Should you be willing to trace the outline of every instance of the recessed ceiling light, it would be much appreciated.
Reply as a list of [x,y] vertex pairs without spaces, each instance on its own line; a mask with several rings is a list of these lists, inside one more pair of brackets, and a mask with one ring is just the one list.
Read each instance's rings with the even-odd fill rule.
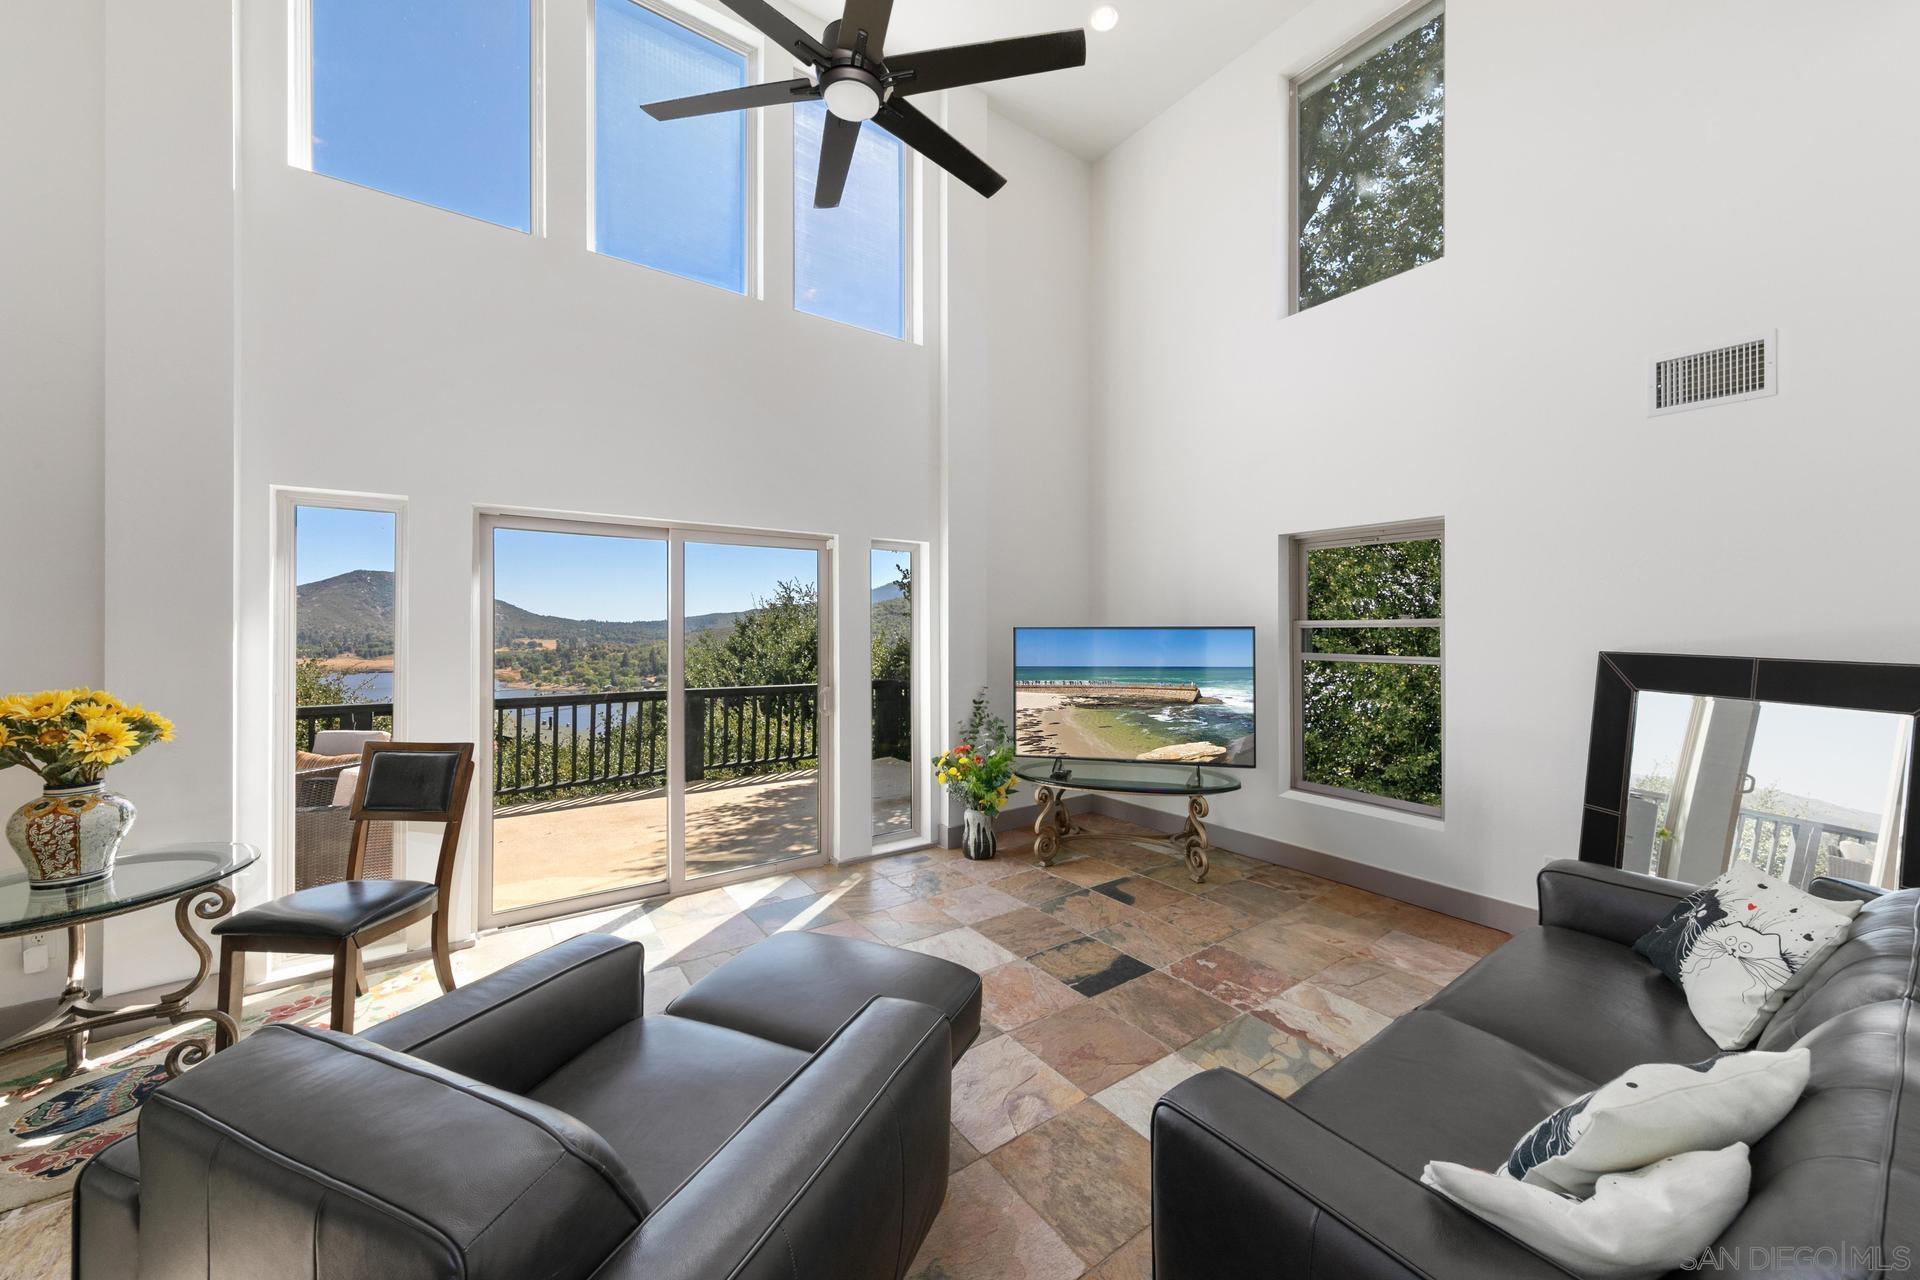
[[1100,5],[1091,12],[1090,24],[1096,32],[1110,32],[1118,25],[1120,14],[1113,5]]

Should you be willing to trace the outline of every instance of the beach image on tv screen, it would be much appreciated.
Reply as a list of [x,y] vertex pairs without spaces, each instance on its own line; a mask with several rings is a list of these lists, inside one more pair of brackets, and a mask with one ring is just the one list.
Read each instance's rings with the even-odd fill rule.
[[1018,628],[1015,633],[1016,746],[1021,755],[1251,767],[1255,760],[1253,628],[1088,628]]

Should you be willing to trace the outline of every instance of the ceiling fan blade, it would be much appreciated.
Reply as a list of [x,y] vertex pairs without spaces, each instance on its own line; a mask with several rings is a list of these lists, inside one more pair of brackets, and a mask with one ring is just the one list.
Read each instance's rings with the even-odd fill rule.
[[838,28],[840,39],[847,48],[860,52],[855,47],[863,30],[866,36],[864,56],[873,61],[883,61],[884,44],[894,0],[846,0],[846,7]]
[[821,67],[829,63],[827,51],[807,32],[763,0],[721,0],[734,13],[768,37],[777,45],[809,65]]
[[991,197],[1005,185],[1006,179],[913,105],[897,97],[882,106],[874,122],[936,164],[986,197]]
[[1086,63],[1086,38],[1084,30],[1072,30],[925,51],[904,55],[889,67],[896,95],[929,93],[950,88],[1082,66]]
[[860,122],[843,120],[829,113],[825,117],[820,163],[816,183],[814,207],[818,209],[835,208],[840,204],[849,175],[861,126]]
[[657,120],[665,121],[799,101],[819,97],[819,91],[811,80],[803,77],[790,81],[747,86],[645,105],[641,108]]

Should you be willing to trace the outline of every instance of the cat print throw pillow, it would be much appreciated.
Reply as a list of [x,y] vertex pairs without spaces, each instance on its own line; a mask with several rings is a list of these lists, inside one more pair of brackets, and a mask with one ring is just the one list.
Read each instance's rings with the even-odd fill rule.
[[1717,879],[1680,902],[1661,922],[1635,942],[1633,947],[1685,991],[1693,1017],[1722,1049],[1741,1049],[1753,1042],[1783,1003],[1846,938],[1861,904],[1821,899],[1760,872],[1746,862],[1737,862]]

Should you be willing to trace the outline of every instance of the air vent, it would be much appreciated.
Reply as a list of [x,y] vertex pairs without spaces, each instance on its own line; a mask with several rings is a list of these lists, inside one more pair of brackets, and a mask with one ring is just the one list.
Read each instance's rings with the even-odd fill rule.
[[1659,415],[1777,394],[1776,335],[1769,334],[1710,350],[1684,353],[1654,360],[1650,367],[1649,414]]

